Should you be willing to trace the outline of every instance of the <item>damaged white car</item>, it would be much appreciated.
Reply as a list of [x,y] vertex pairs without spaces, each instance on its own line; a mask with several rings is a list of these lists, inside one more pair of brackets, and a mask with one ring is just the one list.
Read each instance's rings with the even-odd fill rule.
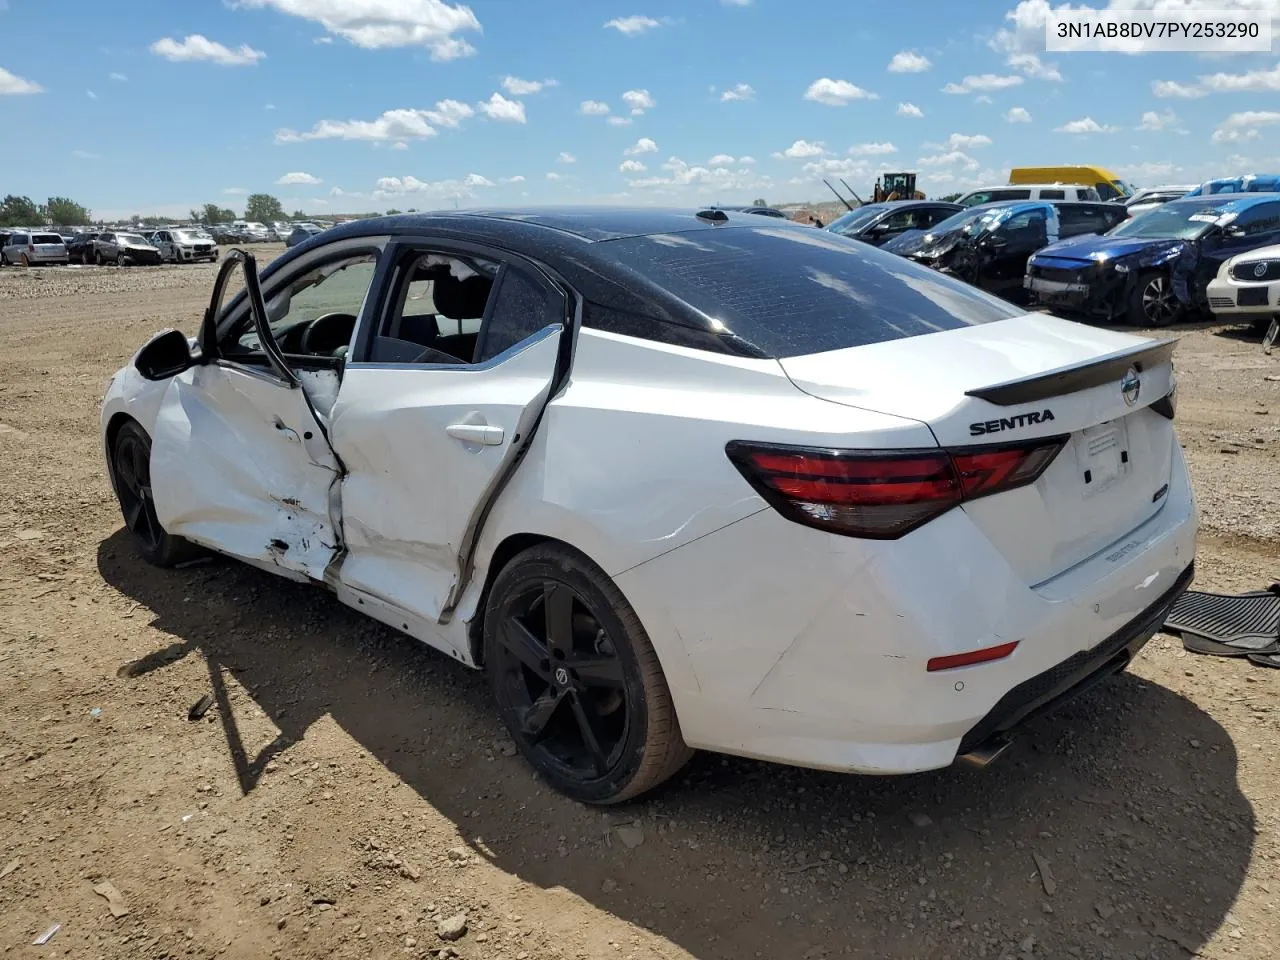
[[[332,591],[338,599],[490,675],[498,710],[523,755],[555,787],[585,802],[612,803],[643,793],[678,771],[693,747],[843,772],[908,773],[994,757],[1027,719],[1128,665],[1192,578],[1197,512],[1174,428],[1173,345],[1024,312],[953,279],[851,239],[746,214],[574,209],[409,215],[351,222],[283,255],[261,273],[243,251],[228,253],[198,338],[159,333],[112,380],[102,410],[103,449],[126,523],[148,561],[172,565],[203,547]],[[246,288],[224,305],[222,290],[241,265]]]

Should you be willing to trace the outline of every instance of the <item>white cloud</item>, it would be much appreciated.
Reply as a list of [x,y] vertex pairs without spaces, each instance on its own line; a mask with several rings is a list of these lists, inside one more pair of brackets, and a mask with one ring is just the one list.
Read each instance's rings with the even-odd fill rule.
[[1117,171],[1127,179],[1138,181],[1152,181],[1159,182],[1181,172],[1183,168],[1169,161],[1160,161],[1118,166]]
[[402,141],[437,136],[437,127],[457,128],[463,119],[474,116],[474,110],[467,104],[454,100],[438,101],[434,110],[425,110],[404,108],[386,111],[373,121],[347,120],[321,120],[310,131],[300,132],[285,128],[276,131],[275,138],[277,143],[300,142],[329,139],[380,141]]
[[127,82],[127,77],[125,74],[117,72],[113,72],[108,75],[110,80],[118,82]]
[[[448,179],[437,181],[424,181],[412,176],[379,178],[369,199],[378,200],[418,196],[429,199],[457,199],[474,197],[476,188],[493,186],[492,181],[480,175],[472,173],[461,179]],[[340,192],[338,195],[355,196],[360,195]]]
[[1025,79],[1019,75],[1006,75],[982,74],[965,76],[959,84],[949,82],[941,91],[945,93],[962,95],[982,91],[993,91],[1005,89],[1022,84]]
[[1026,76],[1038,79],[1060,82],[1063,78],[1056,65],[1043,63],[1036,54],[1028,53],[1019,53],[1010,55],[1006,64]]
[[103,155],[93,152],[80,149],[75,149],[71,151],[72,156],[77,159],[86,160],[99,160],[103,159]]
[[1219,126],[1212,135],[1213,142],[1236,142],[1255,139],[1259,136],[1257,127],[1280,124],[1280,112],[1270,111],[1244,111],[1229,115]]
[[632,89],[624,92],[621,97],[633,116],[643,115],[645,111],[655,107],[656,103],[647,89]]
[[509,184],[525,182],[526,178],[522,175],[513,175],[513,176],[502,178],[501,182]]
[[900,102],[897,107],[896,114],[900,116],[916,118],[921,118],[924,116],[920,108],[913,103],[909,102]]
[[871,168],[868,162],[864,160],[837,158],[825,158],[809,162],[802,166],[802,170],[813,177],[830,176],[862,176],[870,173]]
[[649,189],[665,193],[679,192],[683,188],[692,189],[695,193],[765,191],[773,184],[771,179],[746,170],[735,171],[724,168],[710,169],[702,166],[692,165],[678,157],[672,156],[662,164],[662,169],[667,172],[667,176],[655,176],[627,181],[632,188]]
[[632,121],[631,117],[615,116],[609,116],[606,121],[609,125],[618,126],[624,126],[631,125]]
[[943,153],[919,158],[917,164],[922,167],[959,167],[969,170],[977,169],[979,165],[977,160],[960,151],[950,151]]
[[277,185],[318,185],[324,182],[323,180],[305,172],[290,172],[280,177],[276,182]]
[[708,166],[713,167],[733,165],[736,162],[734,157],[730,155],[721,153],[711,157],[708,162]]
[[647,168],[645,164],[637,160],[629,159],[621,163],[618,168],[619,172],[626,174],[646,172]]
[[892,143],[886,142],[870,142],[854,145],[848,148],[847,154],[853,156],[869,156],[884,155],[897,152],[897,148]]
[[991,97],[987,95],[983,94],[975,97],[974,103],[989,104],[994,103]]
[[1076,135],[1084,135],[1098,133],[1116,133],[1120,128],[1113,126],[1100,124],[1090,116],[1086,117],[1068,122],[1059,127],[1054,128],[1054,132],[1064,133]]
[[224,66],[253,65],[266,56],[263,52],[254,49],[245,44],[233,50],[220,43],[209,40],[198,33],[186,37],[180,42],[168,37],[155,41],[149,48],[152,53],[172,61],[209,61]]
[[796,159],[803,159],[822,155],[826,152],[823,144],[819,142],[810,142],[803,139],[799,139],[786,149],[775,155],[777,157]]
[[474,54],[476,49],[455,34],[471,31],[479,32],[482,26],[470,7],[460,3],[453,6],[443,0],[237,0],[237,5],[256,8],[268,7],[283,13],[318,23],[330,33],[342,37],[358,47],[373,49],[415,46],[427,47],[433,60],[448,61]]
[[887,70],[893,73],[916,73],[928,71],[932,65],[928,58],[913,51],[902,51],[895,54],[888,65]]
[[268,103],[264,105],[263,109],[269,111],[273,111],[277,109],[275,104],[271,103]]
[[1280,64],[1271,69],[1250,71],[1238,74],[1220,73],[1199,76],[1195,85],[1173,81],[1154,81],[1151,88],[1156,96],[1167,98],[1177,97],[1186,99],[1202,97],[1214,93],[1280,92]]
[[804,99],[832,106],[843,106],[856,100],[879,99],[877,95],[844,80],[836,80],[824,77],[813,82],[805,92]]
[[402,141],[398,141],[392,144],[391,149],[396,150],[408,150],[409,148],[408,143]]
[[548,172],[545,174],[545,178],[549,181],[559,181],[565,179],[562,175],[556,172]]
[[225,195],[247,195],[249,191],[245,188],[241,187],[229,187],[223,189],[222,192]]
[[536,94],[547,88],[558,86],[558,81],[551,79],[539,81],[523,79],[509,75],[502,80],[501,87],[514,96],[520,96]]
[[572,154],[566,151],[561,151],[557,158],[557,162],[564,164],[572,164],[576,162],[576,157]]
[[611,109],[609,105],[603,101],[591,100],[585,100],[580,103],[579,112],[585,115],[606,115],[610,113]]
[[491,119],[506,122],[526,123],[526,117],[524,105],[521,101],[507,99],[498,92],[494,92],[489,100],[478,103],[478,109]]
[[660,22],[650,17],[634,15],[626,17],[612,19],[604,24],[605,29],[612,28],[627,36],[639,35],[649,30],[660,26]]
[[1204,96],[1205,92],[1197,87],[1180,83],[1176,81],[1153,81],[1152,90],[1155,96],[1162,98],[1177,98],[1190,99]]
[[330,45],[334,42],[332,36],[325,35],[313,39],[313,43],[317,45]]
[[1171,110],[1167,110],[1162,113],[1158,113],[1154,111],[1147,111],[1143,113],[1138,129],[1146,131],[1162,131],[1170,128],[1178,122],[1178,116]]
[[754,0],[721,0],[722,5],[727,6],[732,6],[743,7],[751,5]]
[[624,155],[637,155],[657,152],[658,147],[655,141],[649,138],[641,138],[633,145],[624,150]]
[[967,135],[956,133],[951,133],[944,146],[949,150],[964,150],[976,147],[987,146],[992,143],[991,139],[985,135]]
[[1033,120],[1030,114],[1024,107],[1012,107],[1005,115],[1005,121],[1012,123],[1029,123]]
[[743,156],[738,158],[737,163],[742,166],[748,166],[753,164],[756,162],[754,157],[748,156]]
[[722,92],[720,98],[720,102],[741,101],[746,101],[753,100],[756,92],[749,84],[743,83],[738,83],[732,88]]
[[94,91],[90,89],[85,91],[90,100],[98,100],[98,95]]

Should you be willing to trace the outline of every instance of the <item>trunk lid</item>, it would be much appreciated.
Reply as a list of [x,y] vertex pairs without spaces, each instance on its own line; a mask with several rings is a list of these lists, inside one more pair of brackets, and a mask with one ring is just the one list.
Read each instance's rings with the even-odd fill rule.
[[[798,389],[833,402],[917,420],[927,424],[942,447],[957,448],[999,445],[1055,436],[1068,436],[1066,445],[1034,484],[965,503],[962,507],[1029,585],[1045,581],[1115,542],[1159,511],[1169,482],[1175,438],[1171,419],[1149,408],[1173,387],[1172,344],[1094,328],[1043,314],[1030,314],[1008,320],[779,361]],[[1136,397],[1120,385],[1136,364],[1138,387]]]

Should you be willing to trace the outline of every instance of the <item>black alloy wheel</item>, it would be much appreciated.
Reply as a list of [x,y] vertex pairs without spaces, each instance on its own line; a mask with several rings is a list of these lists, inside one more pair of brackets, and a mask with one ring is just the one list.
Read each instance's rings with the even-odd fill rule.
[[132,535],[144,559],[157,566],[169,567],[198,556],[200,551],[188,541],[170,534],[162,526],[158,518],[153,497],[150,471],[151,449],[150,438],[137,422],[130,421],[120,428],[113,445],[111,461],[114,484],[126,527]]
[[1130,319],[1135,325],[1154,327],[1166,327],[1178,320],[1183,311],[1182,306],[1173,290],[1170,276],[1161,272],[1153,272],[1140,277],[1134,293],[1134,302],[1131,306]]
[[615,803],[642,793],[674,774],[691,756],[680,735],[670,695],[652,647],[635,614],[611,580],[591,562],[559,544],[536,546],[513,560],[496,578],[485,613],[485,659],[499,713],[522,754],[558,791],[589,803]]

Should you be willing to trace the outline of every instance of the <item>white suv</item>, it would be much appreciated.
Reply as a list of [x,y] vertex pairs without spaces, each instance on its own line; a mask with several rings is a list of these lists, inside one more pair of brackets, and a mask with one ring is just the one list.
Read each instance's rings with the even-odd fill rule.
[[976,189],[964,194],[955,201],[963,207],[970,207],[985,203],[1024,200],[1100,201],[1100,196],[1095,188],[1076,184],[1052,183],[1054,184],[1037,184],[1001,185]]
[[159,229],[149,239],[160,252],[163,261],[177,263],[203,261],[216,262],[219,256],[216,243],[213,238],[202,230],[186,229]]

